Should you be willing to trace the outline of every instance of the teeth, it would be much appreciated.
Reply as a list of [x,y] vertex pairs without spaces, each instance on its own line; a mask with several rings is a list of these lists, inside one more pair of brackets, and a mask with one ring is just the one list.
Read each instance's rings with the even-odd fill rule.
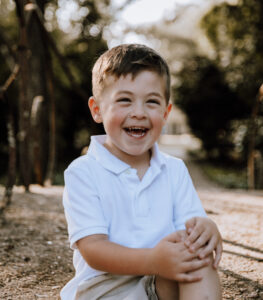
[[135,127],[131,127],[127,129],[130,131],[146,131],[146,129],[145,128]]
[[145,135],[148,130],[147,128],[137,127],[129,127],[125,128],[125,130],[130,136],[137,137],[141,137]]

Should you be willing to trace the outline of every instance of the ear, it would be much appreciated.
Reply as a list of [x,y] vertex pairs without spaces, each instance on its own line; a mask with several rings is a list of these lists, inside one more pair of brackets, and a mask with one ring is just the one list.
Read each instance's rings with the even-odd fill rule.
[[101,117],[99,105],[97,103],[94,97],[93,96],[89,98],[88,104],[91,114],[93,118],[96,123],[100,123],[102,122],[102,118]]
[[172,104],[170,102],[166,108],[164,115],[164,118],[166,121],[172,108]]

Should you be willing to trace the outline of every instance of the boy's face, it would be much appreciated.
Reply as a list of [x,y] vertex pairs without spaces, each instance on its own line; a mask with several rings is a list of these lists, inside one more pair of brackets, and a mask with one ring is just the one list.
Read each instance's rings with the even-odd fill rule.
[[107,137],[105,145],[111,152],[123,161],[127,161],[127,158],[131,156],[143,158],[149,158],[149,150],[157,140],[160,135],[171,108],[171,104],[167,105],[165,97],[165,80],[155,72],[149,71],[141,71],[134,79],[130,73],[117,79],[111,75],[106,81],[105,87],[100,95],[99,99],[90,98],[89,105],[94,120],[99,123],[103,122]]

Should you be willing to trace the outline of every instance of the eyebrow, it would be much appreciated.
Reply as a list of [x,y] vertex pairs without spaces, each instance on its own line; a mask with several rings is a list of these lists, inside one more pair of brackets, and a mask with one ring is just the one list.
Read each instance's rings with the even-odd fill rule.
[[159,93],[155,92],[150,92],[152,93],[147,94],[147,96],[154,96],[161,97],[163,96]]
[[132,94],[130,95],[134,94],[130,91],[128,90],[120,90],[122,91],[118,91],[117,94],[117,95],[120,94]]
[[[132,92],[128,90],[120,90],[122,91],[118,91],[117,94],[117,95],[122,94],[126,94],[133,95],[133,92]],[[146,96],[150,96],[163,97],[160,93],[156,92],[151,92],[146,95]]]

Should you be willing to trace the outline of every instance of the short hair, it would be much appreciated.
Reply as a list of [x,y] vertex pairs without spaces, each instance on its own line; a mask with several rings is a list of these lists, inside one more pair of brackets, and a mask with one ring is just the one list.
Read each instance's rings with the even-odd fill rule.
[[131,74],[133,78],[137,75],[142,71],[147,70],[152,71],[157,73],[165,79],[165,96],[167,104],[170,98],[170,73],[169,68],[166,62],[157,52],[150,48],[144,45],[138,44],[122,44],[111,49],[102,54],[95,63],[92,72],[92,86],[93,96],[97,97],[104,86],[107,76],[114,76],[117,78]]

